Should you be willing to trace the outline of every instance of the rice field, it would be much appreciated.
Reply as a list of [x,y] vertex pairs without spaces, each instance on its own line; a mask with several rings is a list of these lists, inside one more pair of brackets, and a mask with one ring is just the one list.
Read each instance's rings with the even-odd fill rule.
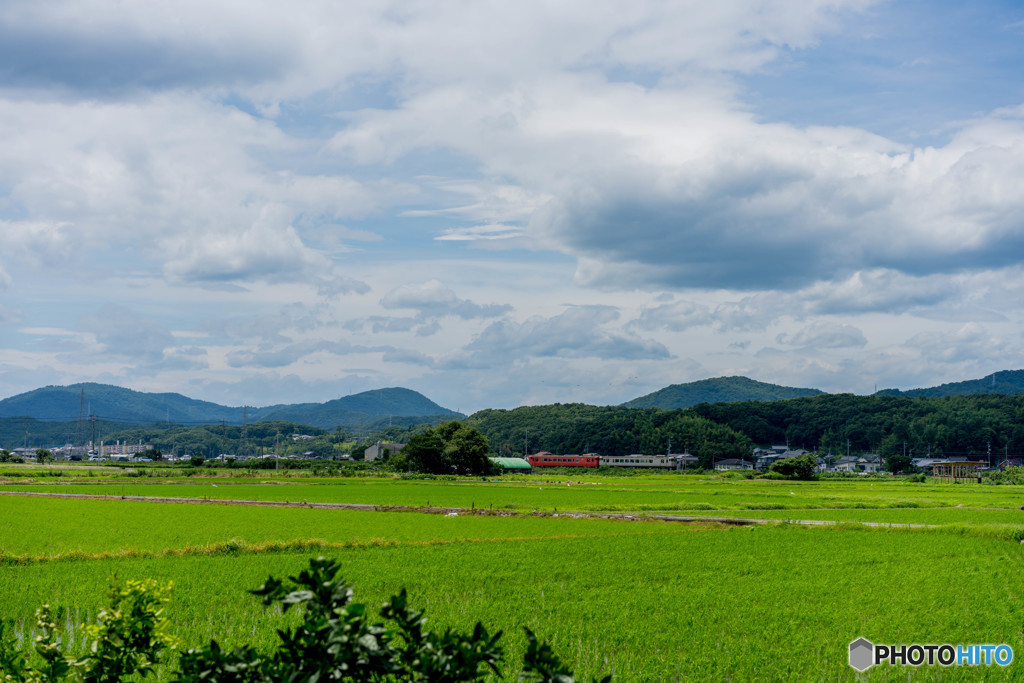
[[[509,662],[516,663],[525,647],[522,627],[527,626],[549,641],[583,680],[610,673],[619,681],[726,680],[1017,680],[1024,663],[1005,668],[875,667],[859,677],[846,663],[847,645],[861,635],[877,643],[1007,643],[1024,658],[1024,547],[1016,541],[1024,530],[1024,488],[919,484],[880,481],[770,482],[666,476],[632,478],[472,482],[357,480],[267,484],[239,480],[211,483],[7,486],[3,489],[192,497],[199,491],[238,500],[283,500],[489,508],[512,511],[508,516],[166,503],[0,496],[0,585],[3,616],[13,617],[23,637],[32,638],[32,611],[44,601],[61,608],[70,633],[103,605],[111,576],[175,581],[170,617],[187,646],[215,638],[223,644],[270,645],[282,620],[245,593],[271,575],[294,574],[316,553],[338,558],[361,603],[377,605],[404,586],[435,627],[470,628],[477,619],[504,632]],[[844,523],[820,528],[778,524],[736,526],[530,515],[534,509],[551,512],[650,511],[789,519],[828,519]],[[935,524],[933,528],[872,528],[856,521]]]

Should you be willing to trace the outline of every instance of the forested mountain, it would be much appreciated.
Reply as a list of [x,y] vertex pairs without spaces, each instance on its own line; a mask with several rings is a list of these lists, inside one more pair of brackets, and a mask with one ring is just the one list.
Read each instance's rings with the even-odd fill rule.
[[633,408],[647,408],[676,409],[685,408],[701,403],[709,403],[743,401],[768,401],[818,395],[824,393],[816,389],[788,387],[756,381],[745,377],[735,376],[707,379],[689,383],[672,385],[652,393],[624,403],[622,407]]
[[1021,454],[1024,450],[1024,396],[982,395],[940,397],[860,396],[845,394],[800,398],[787,401],[702,404],[689,409],[692,413],[741,432],[758,444],[783,444],[833,454],[868,451],[880,452],[885,455],[907,452],[917,456],[987,456],[990,447],[994,456]]
[[1009,370],[994,373],[984,378],[944,384],[938,386],[901,391],[896,389],[886,389],[878,391],[875,395],[921,397],[939,397],[959,395],[994,394],[1014,395],[1024,393],[1024,370]]
[[112,421],[142,424],[155,423],[202,424],[255,422],[269,420],[283,420],[329,429],[339,426],[363,427],[379,420],[414,418],[413,423],[432,422],[462,417],[459,413],[445,409],[417,392],[402,388],[388,388],[363,392],[322,403],[314,403],[241,408],[192,399],[177,393],[145,393],[110,385],[91,383],[83,383],[64,386],[50,386],[0,400],[0,417],[27,417],[54,422],[76,421],[83,415],[92,415]]
[[639,410],[620,407],[601,407],[582,404],[556,404],[544,406],[522,407],[512,410],[486,410],[475,413],[463,421],[480,430],[489,440],[492,452],[503,455],[531,453],[543,450],[561,454],[595,452],[605,455],[627,455],[635,453],[663,454],[668,452],[670,439],[673,454],[686,450],[710,463],[712,456],[716,459],[749,456],[752,446],[750,439],[725,425],[717,424],[684,410],[665,411],[654,409]]

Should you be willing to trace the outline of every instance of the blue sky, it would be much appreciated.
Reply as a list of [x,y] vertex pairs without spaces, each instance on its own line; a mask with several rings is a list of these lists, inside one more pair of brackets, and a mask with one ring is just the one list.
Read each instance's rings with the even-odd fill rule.
[[554,402],[617,403],[677,382],[738,374],[769,382],[862,394],[881,387],[927,386],[1024,366],[1020,336],[1024,282],[1024,8],[1010,2],[744,0],[733,2],[364,2],[115,2],[108,0],[40,3],[12,0],[0,6],[0,397],[51,384],[98,381],[240,405],[323,400],[378,387],[407,386],[460,411]]

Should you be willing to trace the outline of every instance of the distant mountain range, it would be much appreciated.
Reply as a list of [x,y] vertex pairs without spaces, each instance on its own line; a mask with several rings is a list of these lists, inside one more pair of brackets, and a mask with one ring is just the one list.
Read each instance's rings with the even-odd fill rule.
[[[0,418],[29,418],[49,422],[69,422],[93,415],[99,419],[120,423],[150,424],[168,422],[181,425],[215,424],[222,422],[234,425],[274,420],[286,421],[326,429],[338,427],[366,427],[390,418],[397,424],[407,425],[463,418],[463,414],[442,407],[416,391],[403,388],[384,388],[346,396],[323,403],[282,404],[262,407],[232,407],[194,399],[175,393],[146,393],[106,384],[80,383],[66,386],[49,386],[0,400]],[[814,396],[826,393],[816,389],[788,387],[732,376],[672,385],[622,404],[625,408],[683,409],[697,404],[745,401],[768,401]],[[1024,369],[997,372],[984,378],[904,391],[889,389],[877,391],[878,396],[935,397],[976,394],[1024,394]]]
[[96,415],[99,419],[140,424],[168,422],[178,424],[207,424],[223,422],[230,424],[275,420],[288,421],[328,429],[338,426],[351,427],[391,417],[399,418],[422,417],[422,422],[436,422],[442,419],[459,419],[464,415],[444,408],[415,391],[403,388],[384,388],[347,396],[323,403],[284,404],[262,407],[231,407],[194,399],[175,393],[146,393],[115,386],[95,383],[81,383],[64,386],[49,386],[0,400],[0,418],[29,417],[44,421],[61,422],[77,420],[81,416]]
[[[643,408],[680,409],[703,403],[712,403],[746,401],[769,401],[813,396],[826,393],[816,389],[787,387],[734,376],[708,379],[689,383],[672,385],[622,404],[623,408]],[[1015,395],[1024,393],[1024,370],[1000,371],[981,379],[944,384],[934,387],[907,390],[887,389],[877,391],[876,396],[940,397],[960,395],[987,394]]]
[[905,391],[894,389],[879,390],[875,395],[882,395],[916,397],[941,397],[959,395],[992,394],[999,394],[1012,395],[1024,393],[1024,370],[1009,370],[996,372],[984,378],[944,384],[935,387],[914,389]]
[[624,403],[622,407],[633,408],[649,408],[674,409],[687,408],[700,403],[711,403],[745,401],[766,401],[813,396],[825,393],[817,389],[788,387],[756,381],[742,376],[733,376],[708,379],[682,384],[675,384]]

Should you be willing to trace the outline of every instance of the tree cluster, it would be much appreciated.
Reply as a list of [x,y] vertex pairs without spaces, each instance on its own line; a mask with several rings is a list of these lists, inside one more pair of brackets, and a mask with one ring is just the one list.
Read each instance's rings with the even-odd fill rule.
[[435,428],[428,428],[425,432],[412,437],[398,455],[392,458],[392,465],[395,469],[435,474],[479,475],[491,474],[495,471],[495,467],[488,458],[489,446],[487,438],[477,429],[453,420],[441,424]]
[[743,433],[758,444],[784,443],[825,454],[879,452],[886,460],[909,461],[910,457],[985,456],[991,450],[994,457],[1024,453],[1024,395],[1005,396],[992,394],[935,398],[914,398],[895,396],[858,396],[845,394],[767,402],[747,402],[697,405],[690,409],[695,414]]

